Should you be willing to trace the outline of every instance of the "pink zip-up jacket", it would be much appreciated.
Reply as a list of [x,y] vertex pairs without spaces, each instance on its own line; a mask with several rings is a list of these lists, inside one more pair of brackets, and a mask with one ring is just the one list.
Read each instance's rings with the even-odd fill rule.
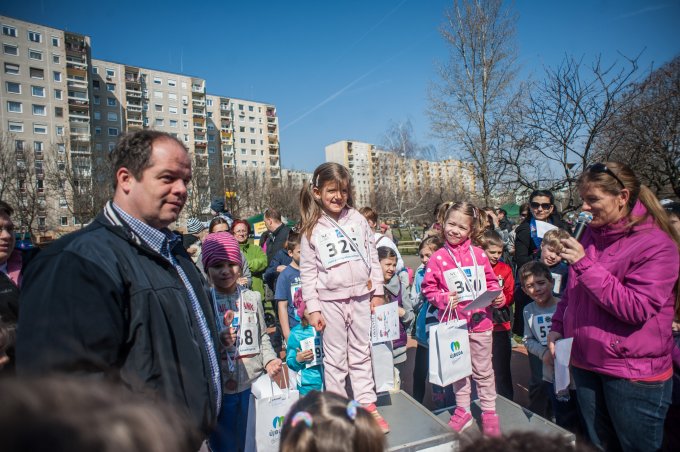
[[[444,276],[444,272],[457,268],[447,249],[454,255],[461,267],[473,266],[473,260],[470,251],[471,240],[467,239],[463,243],[456,245],[451,245],[447,243],[433,254],[427,264],[424,278],[421,285],[421,293],[438,308],[440,321],[443,321],[444,311],[448,304],[450,291]],[[485,309],[477,309],[470,311],[463,311],[463,308],[470,304],[472,299],[458,304],[455,310],[460,320],[465,319],[468,323],[468,330],[475,333],[493,330],[492,313],[491,305]],[[500,290],[497,278],[484,251],[480,248],[472,246],[478,266],[484,267],[484,276],[486,280],[487,290]]]
[[309,312],[321,311],[320,301],[340,301],[363,296],[373,291],[373,296],[380,296],[384,295],[383,284],[383,277],[374,240],[374,235],[365,218],[354,208],[343,209],[337,222],[347,232],[346,226],[353,224],[359,227],[365,244],[365,248],[359,250],[368,262],[371,268],[370,274],[371,288],[368,287],[369,271],[362,259],[341,263],[328,269],[324,268],[317,247],[318,234],[325,229],[335,230],[334,225],[322,215],[312,232],[310,240],[304,234],[301,239],[300,273],[302,296]]
[[[573,337],[571,356],[572,364],[578,367],[618,378],[633,379],[652,378],[663,374],[672,367],[671,355],[674,344],[672,337],[672,321],[674,316],[675,288],[680,266],[680,259],[676,243],[649,218],[632,228],[626,228],[627,218],[618,223],[596,228],[588,227],[581,240],[586,256],[570,266],[567,286],[553,316],[551,329],[567,337]],[[648,212],[638,200],[633,210],[632,215],[639,218]]]

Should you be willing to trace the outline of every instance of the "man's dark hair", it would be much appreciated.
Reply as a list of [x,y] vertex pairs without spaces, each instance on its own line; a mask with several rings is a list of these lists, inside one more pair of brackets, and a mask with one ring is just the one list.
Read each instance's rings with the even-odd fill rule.
[[264,211],[264,217],[270,219],[280,222],[282,221],[282,217],[281,213],[277,210],[273,208],[269,208]]
[[0,213],[2,213],[6,215],[11,217],[13,215],[14,211],[14,210],[9,204],[4,201],[0,200]]
[[152,144],[158,140],[164,139],[171,140],[177,143],[188,152],[188,150],[180,140],[173,136],[167,133],[153,130],[143,130],[126,133],[120,137],[114,149],[109,156],[109,160],[111,164],[113,187],[116,188],[117,184],[116,172],[123,167],[127,168],[138,181],[141,177],[144,170],[151,166]]

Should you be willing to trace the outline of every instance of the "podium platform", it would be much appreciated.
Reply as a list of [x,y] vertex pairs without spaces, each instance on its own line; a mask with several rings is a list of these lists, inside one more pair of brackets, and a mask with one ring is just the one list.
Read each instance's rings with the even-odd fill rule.
[[434,414],[428,410],[403,391],[389,393],[380,393],[376,404],[380,412],[390,425],[390,433],[386,435],[388,451],[420,451],[439,452],[456,450],[458,442],[457,436],[447,425],[448,419],[443,422]]
[[[403,391],[379,394],[377,404],[381,413],[390,425],[390,432],[386,437],[389,451],[426,451],[430,452],[457,451],[459,447],[473,442],[481,433],[481,410],[478,399],[472,403],[472,413],[477,423],[464,431],[462,435],[458,435],[447,425],[454,407],[445,408],[432,413]],[[517,431],[529,431],[539,433],[564,436],[575,445],[575,435],[513,402],[498,395],[496,403],[496,410],[500,418],[501,432],[505,434]]]

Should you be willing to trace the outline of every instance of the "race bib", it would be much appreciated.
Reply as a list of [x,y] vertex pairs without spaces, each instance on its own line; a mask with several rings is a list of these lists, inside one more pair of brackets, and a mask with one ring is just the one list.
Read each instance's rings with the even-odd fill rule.
[[244,310],[241,318],[238,337],[239,342],[238,349],[238,354],[241,356],[257,354],[260,350],[258,327],[257,312]]
[[312,360],[306,362],[306,368],[317,366],[322,364],[324,355],[323,349],[322,338],[320,335],[316,335],[313,337],[307,338],[300,341],[300,347],[301,351],[313,350],[313,356]]
[[555,273],[551,273],[552,276],[554,281],[553,294],[557,295],[560,293],[562,284],[562,275],[560,274]]
[[[457,293],[460,302],[473,301],[475,298],[474,294],[480,294],[486,291],[487,287],[484,267],[478,265],[476,273],[474,266],[466,266],[459,269],[455,267],[442,273],[444,277],[449,291]],[[477,279],[474,278],[477,274]],[[463,274],[466,276],[464,279]]]
[[349,237],[349,240],[338,228],[331,228],[323,229],[316,234],[316,243],[322,265],[327,269],[343,263],[362,259],[360,252],[365,250],[365,244],[361,230],[357,224],[349,224],[343,228]]
[[547,338],[551,330],[551,327],[553,314],[538,314],[533,316],[531,326],[534,335],[540,343],[541,345],[546,346],[548,341]]

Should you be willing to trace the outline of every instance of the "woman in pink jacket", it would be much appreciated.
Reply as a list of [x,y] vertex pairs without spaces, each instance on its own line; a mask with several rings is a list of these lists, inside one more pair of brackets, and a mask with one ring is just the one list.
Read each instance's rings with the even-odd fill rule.
[[597,448],[605,450],[660,450],[662,442],[664,418],[670,402],[672,367],[671,352],[673,346],[671,328],[677,297],[680,239],[671,229],[661,206],[649,189],[642,185],[630,168],[623,164],[609,162],[590,165],[577,181],[584,209],[594,216],[580,243],[573,237],[562,241],[565,247],[561,257],[571,264],[568,284],[552,321],[552,331],[549,336],[549,348],[554,353],[554,342],[564,337],[573,337],[571,360],[579,404],[590,440]]
[[346,168],[336,163],[324,163],[315,170],[311,182],[301,190],[300,201],[302,219],[300,273],[302,297],[306,304],[309,314],[309,323],[319,331],[323,330],[324,368],[325,385],[327,390],[346,396],[346,380],[349,376],[354,398],[371,413],[385,434],[390,427],[378,412],[375,403],[377,399],[373,377],[370,346],[370,332],[371,312],[374,306],[383,303],[383,277],[372,232],[366,220],[352,205],[350,174]]

